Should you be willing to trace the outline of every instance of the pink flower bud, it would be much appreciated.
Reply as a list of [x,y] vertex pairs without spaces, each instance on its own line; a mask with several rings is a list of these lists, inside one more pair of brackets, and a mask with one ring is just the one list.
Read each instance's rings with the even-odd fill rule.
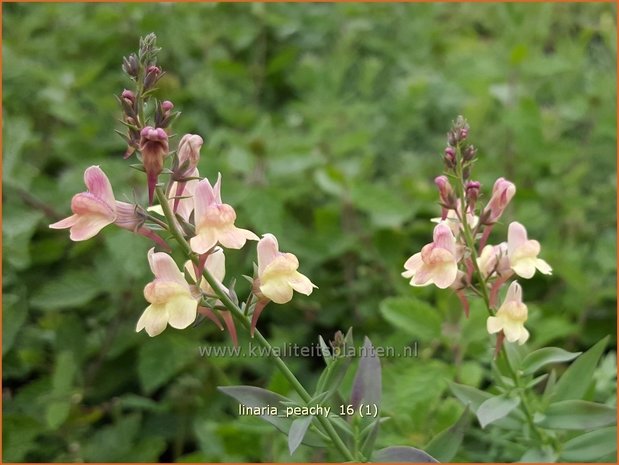
[[156,66],[148,66],[146,75],[144,79],[144,89],[147,90],[151,89],[152,87],[158,80],[161,77],[162,69]]
[[140,151],[142,152],[143,164],[147,175],[149,198],[149,204],[152,205],[155,187],[157,183],[158,175],[163,171],[163,162],[169,151],[168,137],[165,131],[161,128],[155,128],[148,126],[143,128],[140,134]]
[[135,100],[135,96],[133,92],[129,90],[126,89],[122,91],[121,97],[124,99],[129,100],[132,104]]
[[481,184],[477,181],[468,181],[466,185],[466,197],[469,207],[470,211],[474,211],[475,204],[479,196]]
[[514,184],[501,177],[495,183],[493,187],[492,196],[484,211],[483,218],[485,224],[493,224],[498,220],[516,192],[516,188]]
[[447,177],[442,175],[435,178],[435,183],[438,187],[441,205],[443,209],[442,215],[442,219],[445,219],[447,215],[447,210],[455,209],[457,206],[457,202],[456,197],[451,186]]
[[454,147],[449,146],[445,149],[444,154],[444,161],[447,169],[451,169],[455,168],[456,164],[456,152],[454,148]]
[[161,109],[164,113],[168,113],[170,111],[174,108],[174,106],[172,102],[168,100],[167,100],[161,103]]

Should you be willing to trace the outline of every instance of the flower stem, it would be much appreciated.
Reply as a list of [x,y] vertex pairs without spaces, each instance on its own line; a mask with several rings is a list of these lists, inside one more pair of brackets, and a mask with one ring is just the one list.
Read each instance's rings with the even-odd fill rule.
[[[256,328],[254,332],[254,337],[267,352],[278,368],[304,402],[309,402],[312,398],[311,396],[281,358],[277,355],[272,346]],[[169,225],[170,231],[184,252],[195,264],[199,265],[199,258],[191,249],[183,234],[178,228],[175,218],[167,199],[161,187],[157,185],[156,194]],[[251,324],[243,312],[205,267],[202,274],[220,300],[231,313],[234,318],[249,332]],[[336,448],[349,461],[355,461],[355,458],[336,431],[330,420],[322,416],[316,416]]]
[[[456,211],[458,217],[461,224],[466,244],[471,256],[471,260],[478,278],[481,290],[480,293],[484,301],[489,315],[493,317],[494,313],[488,291],[488,285],[486,279],[481,271],[477,260],[478,256],[475,244],[475,238],[468,223],[466,216],[465,188],[462,173],[462,159],[459,145],[457,149],[458,153],[456,171],[457,184],[456,187],[462,203],[462,211],[460,214]],[[517,389],[517,392],[521,400],[521,406],[531,430],[536,437],[543,442],[546,442],[546,437],[535,423],[524,390],[520,389],[520,379],[517,373],[512,367],[506,352],[506,350],[500,350],[509,374]],[[487,235],[484,235],[484,240],[487,240]]]

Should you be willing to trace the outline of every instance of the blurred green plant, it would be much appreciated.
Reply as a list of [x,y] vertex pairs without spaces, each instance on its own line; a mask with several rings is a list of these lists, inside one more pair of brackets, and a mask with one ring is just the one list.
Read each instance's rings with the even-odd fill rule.
[[[448,293],[410,289],[399,275],[403,259],[426,243],[428,219],[438,215],[433,184],[446,121],[466,113],[485,164],[480,180],[487,188],[499,172],[518,184],[517,201],[503,221],[517,216],[544,245],[545,256],[555,270],[552,280],[528,282],[530,351],[554,344],[570,352],[583,351],[612,331],[608,348],[616,345],[616,163],[616,8],[609,4],[423,4],[350,5],[220,4],[8,4],[3,6],[3,224],[3,459],[11,461],[290,461],[286,439],[254,418],[240,418],[215,386],[249,382],[288,397],[288,385],[266,360],[198,357],[199,344],[228,345],[226,337],[206,324],[181,334],[171,331],[152,340],[134,333],[134,323],[144,306],[141,287],[150,278],[145,258],[148,242],[110,229],[88,243],[72,244],[46,225],[65,216],[70,197],[81,189],[83,168],[104,160],[107,175],[146,198],[139,173],[125,169],[123,142],[113,135],[118,108],[113,96],[123,87],[117,59],[129,52],[141,34],[154,30],[166,47],[161,56],[169,70],[158,87],[184,113],[176,131],[200,133],[206,140],[200,170],[211,178],[219,171],[230,172],[223,193],[253,228],[282,236],[282,249],[294,250],[319,290],[261,319],[274,346],[293,340],[306,345],[354,322],[355,330],[396,348],[419,342],[418,359],[383,359],[383,412],[392,419],[383,425],[377,448],[396,443],[424,448],[448,428],[463,441],[441,460],[516,461],[525,455],[517,434],[506,434],[497,422],[483,431],[461,426],[472,421],[452,387],[458,382],[489,396],[485,386],[500,375],[490,369],[491,349],[480,308],[472,307],[470,320],[464,319],[457,300]],[[588,363],[588,377],[556,360],[557,379],[586,378],[590,383],[564,399],[615,405],[615,351],[598,347],[600,364]],[[526,456],[530,460],[615,460],[612,450],[583,446],[612,443],[613,429],[590,432],[565,431],[561,457]],[[288,360],[305,384],[318,381],[320,361],[312,359]],[[252,258],[241,251],[227,260],[231,275],[246,270]],[[300,445],[292,459],[304,461],[326,460],[312,449]],[[543,412],[545,380],[534,388]]]

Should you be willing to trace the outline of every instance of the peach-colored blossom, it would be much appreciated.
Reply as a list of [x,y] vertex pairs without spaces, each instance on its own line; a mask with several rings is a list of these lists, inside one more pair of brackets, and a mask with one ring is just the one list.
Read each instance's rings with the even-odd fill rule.
[[406,271],[402,272],[402,277],[409,278],[411,286],[426,286],[434,283],[439,288],[444,289],[452,285],[457,277],[458,268],[457,270],[458,253],[454,235],[448,225],[443,222],[437,225],[434,229],[433,236],[433,242],[424,246],[420,252],[410,257],[404,265]]
[[235,227],[236,214],[232,206],[221,202],[221,175],[219,175],[216,183],[213,187],[206,178],[198,182],[194,196],[195,238],[191,238],[190,243],[192,250],[198,254],[202,254],[207,252],[218,243],[227,248],[238,249],[242,248],[247,240],[256,240],[260,239],[252,231]]

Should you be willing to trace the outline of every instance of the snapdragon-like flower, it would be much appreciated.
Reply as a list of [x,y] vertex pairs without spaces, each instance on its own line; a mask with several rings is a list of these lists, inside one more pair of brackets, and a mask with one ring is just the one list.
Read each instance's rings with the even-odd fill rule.
[[146,285],[144,292],[145,299],[150,303],[138,321],[136,327],[136,333],[144,329],[151,336],[155,336],[163,332],[168,324],[174,328],[179,329],[185,329],[194,322],[196,318],[199,298],[193,295],[190,287],[183,275],[170,255],[150,249],[148,253],[148,260],[155,279]]
[[71,204],[72,216],[52,224],[48,227],[55,229],[61,229],[70,228],[70,238],[74,241],[82,241],[92,238],[106,226],[113,223],[116,219],[116,202],[110,182],[104,172],[97,166],[91,166],[84,171],[84,181],[88,191],[74,195]]
[[457,265],[459,252],[457,250],[455,238],[449,226],[443,222],[434,227],[433,238],[433,242],[424,246],[420,252],[410,257],[404,265],[406,270],[402,274],[403,277],[410,278],[410,285],[415,286],[425,286],[433,284],[442,289],[447,288],[453,284],[457,277],[458,270]]
[[498,333],[502,330],[508,342],[517,342],[521,345],[524,344],[529,337],[529,333],[524,325],[528,317],[528,311],[527,307],[522,301],[522,288],[515,280],[508,289],[506,297],[503,303],[495,315],[487,318],[487,329],[490,334]]
[[195,237],[191,238],[190,243],[192,250],[198,254],[202,254],[207,252],[218,243],[227,248],[238,249],[242,248],[247,240],[259,240],[258,236],[248,230],[239,228],[234,225],[236,214],[232,206],[222,203],[221,196],[221,174],[219,174],[215,186],[211,186],[209,180],[205,178],[197,184],[194,196]]
[[535,240],[529,240],[527,236],[527,232],[524,226],[516,221],[509,224],[507,248],[510,266],[516,274],[524,278],[528,279],[534,276],[536,268],[540,273],[549,275],[552,274],[552,269],[548,263],[541,259],[537,258],[541,248],[539,242]]
[[258,269],[259,289],[261,294],[268,299],[278,304],[283,304],[289,302],[292,298],[293,294],[293,290],[306,295],[310,295],[316,286],[305,276],[297,271],[299,264],[297,257],[291,253],[283,253],[279,251],[278,241],[274,235],[270,234],[264,234],[257,247]]
[[61,229],[70,228],[70,239],[74,241],[83,241],[93,237],[109,224],[115,224],[120,227],[147,237],[166,248],[168,247],[163,240],[153,232],[144,226],[145,218],[138,213],[135,205],[115,200],[111,184],[104,172],[97,166],[91,166],[84,171],[84,181],[88,191],[77,194],[73,197],[71,204],[73,215],[50,225],[51,229]]
[[153,197],[159,174],[163,171],[164,159],[169,153],[168,136],[164,129],[148,126],[143,128],[140,134],[140,149],[143,159],[143,164],[147,177],[149,201],[149,205],[152,205]]
[[501,177],[502,178],[497,179],[493,187],[491,198],[484,211],[484,224],[493,224],[500,218],[503,212],[515,194],[517,189],[513,183]]
[[487,245],[483,248],[481,253],[477,260],[479,268],[484,278],[487,278],[494,273],[498,276],[505,276],[513,274],[509,263],[507,242],[504,242],[497,245]]

